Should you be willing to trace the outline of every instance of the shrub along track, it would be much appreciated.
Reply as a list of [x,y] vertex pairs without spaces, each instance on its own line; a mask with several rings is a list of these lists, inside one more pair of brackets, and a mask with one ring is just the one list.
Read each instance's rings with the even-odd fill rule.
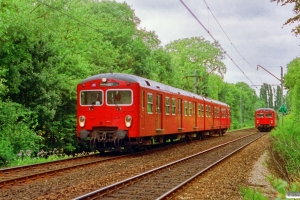
[[238,131],[227,133],[221,137],[217,136],[212,140],[205,140],[197,141],[180,145],[175,145],[164,149],[151,152],[147,152],[137,155],[131,155],[127,156],[122,159],[118,159],[111,162],[100,163],[95,165],[79,168],[75,170],[68,171],[68,173],[62,173],[57,176],[53,176],[46,180],[41,179],[27,184],[23,184],[0,189],[0,198],[11,199],[27,199],[71,199],[89,192],[123,180],[141,173],[158,167],[195,153],[232,140],[239,137],[256,132],[255,128],[250,130]]

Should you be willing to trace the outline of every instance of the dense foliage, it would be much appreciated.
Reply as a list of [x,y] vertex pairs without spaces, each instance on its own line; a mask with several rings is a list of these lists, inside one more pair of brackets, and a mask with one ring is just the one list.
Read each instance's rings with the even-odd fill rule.
[[291,178],[295,178],[299,177],[300,171],[300,153],[299,149],[300,145],[300,129],[299,124],[300,104],[299,100],[300,90],[300,75],[299,71],[300,65],[300,58],[297,58],[288,64],[288,71],[284,78],[285,82],[285,86],[289,89],[287,100],[289,103],[289,115],[281,119],[280,125],[272,134],[274,142],[274,149],[279,155],[285,163],[285,168],[287,172],[289,172]]
[[232,128],[237,128],[253,126],[253,114],[256,108],[268,106],[256,96],[254,90],[244,83],[232,84],[224,83],[222,77],[226,72],[226,68],[223,62],[224,54],[217,44],[213,44],[201,37],[186,38],[174,41],[164,47],[160,46],[160,41],[153,31],[138,28],[140,21],[131,8],[125,3],[117,3],[113,1],[67,0],[38,1],[0,0],[0,141],[0,165],[11,162],[20,151],[30,150],[33,156],[39,156],[38,152],[42,150],[47,151],[56,148],[67,153],[78,151],[75,135],[76,95],[76,85],[81,80],[91,75],[107,72],[120,72],[138,75],[181,88],[228,103],[231,107]]

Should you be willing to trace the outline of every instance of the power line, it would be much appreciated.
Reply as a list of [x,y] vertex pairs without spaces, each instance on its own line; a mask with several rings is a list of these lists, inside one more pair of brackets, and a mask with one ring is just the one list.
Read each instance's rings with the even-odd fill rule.
[[[247,64],[254,69],[255,69],[244,57],[236,47],[231,40],[221,25],[215,16],[212,11],[209,7],[205,0],[203,0],[206,5],[207,8],[210,12],[214,18],[221,29],[227,38],[230,42],[231,44],[238,53]],[[262,83],[262,81],[260,75],[259,77]]]
[[183,1],[184,0],[180,0],[180,1],[184,6],[196,20],[203,28],[211,37],[215,42],[215,43],[219,45],[219,46],[231,60],[234,64],[244,75],[252,84],[252,85],[256,85],[253,83],[252,82],[244,72],[235,62],[231,57],[221,46],[218,42],[209,31],[201,22],[189,8]]

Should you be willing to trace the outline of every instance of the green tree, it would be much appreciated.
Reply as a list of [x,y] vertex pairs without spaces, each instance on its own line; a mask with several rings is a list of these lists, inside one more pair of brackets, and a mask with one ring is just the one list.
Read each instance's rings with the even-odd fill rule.
[[194,77],[194,71],[197,78],[198,93],[202,91],[204,86],[206,86],[208,79],[208,74],[213,72],[220,75],[222,77],[225,72],[226,74],[226,68],[222,60],[224,57],[224,53],[220,49],[218,45],[214,43],[212,44],[208,41],[201,37],[194,37],[190,38],[187,38],[174,41],[166,45],[166,51],[170,54],[171,58],[171,64],[174,70],[173,78],[178,81],[173,85],[176,87],[182,88],[190,91],[194,91],[194,80],[187,77]]
[[260,91],[260,100],[264,102],[265,102],[264,108],[265,107],[270,108],[274,108],[273,95],[273,93],[272,86],[268,84],[265,83],[261,86]]
[[130,73],[156,79],[170,80],[171,67],[169,55],[163,50],[157,37],[154,33],[143,30],[138,30],[137,26],[140,21],[135,15],[133,10],[125,3],[120,4],[113,1],[68,0],[64,1],[57,0],[45,2],[44,1],[28,2],[2,0],[0,4],[0,32],[0,100],[7,99],[14,103],[14,107],[21,105],[25,112],[29,112],[27,121],[31,122],[31,118],[35,119],[33,128],[28,122],[28,127],[44,139],[42,148],[62,148],[69,152],[75,149],[75,141],[76,85],[84,78],[94,74],[112,71]]
[[[297,15],[287,20],[284,25],[291,24],[292,24],[298,21],[299,23],[300,19],[300,1],[298,0],[271,0],[278,3],[282,2],[282,6],[289,4],[294,4],[294,7],[293,12]],[[300,25],[298,25],[291,31],[294,32],[296,36],[300,34]]]
[[288,93],[288,98],[291,106],[290,107],[290,111],[294,113],[296,116],[300,113],[299,108],[300,110],[300,75],[299,71],[300,63],[300,58],[296,58],[291,62],[289,63],[287,67],[288,71],[287,74],[286,73],[284,77],[285,83],[285,87],[289,90]]

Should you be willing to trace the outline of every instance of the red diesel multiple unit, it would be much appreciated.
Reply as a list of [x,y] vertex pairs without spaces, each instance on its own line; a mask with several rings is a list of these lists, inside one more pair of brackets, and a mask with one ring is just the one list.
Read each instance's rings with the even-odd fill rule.
[[275,127],[277,126],[277,115],[276,111],[270,108],[260,108],[255,111],[255,127],[261,132],[266,132],[270,131]]
[[172,141],[178,139],[188,139],[199,138],[204,135],[209,134],[217,134],[222,135],[230,128],[230,107],[225,103],[200,96],[196,94],[176,88],[144,78],[133,75],[117,73],[106,73],[89,77],[77,85],[77,137],[83,140],[89,139],[91,145],[101,152],[106,151],[131,151],[137,148],[143,148],[155,144],[163,144],[167,141]]

